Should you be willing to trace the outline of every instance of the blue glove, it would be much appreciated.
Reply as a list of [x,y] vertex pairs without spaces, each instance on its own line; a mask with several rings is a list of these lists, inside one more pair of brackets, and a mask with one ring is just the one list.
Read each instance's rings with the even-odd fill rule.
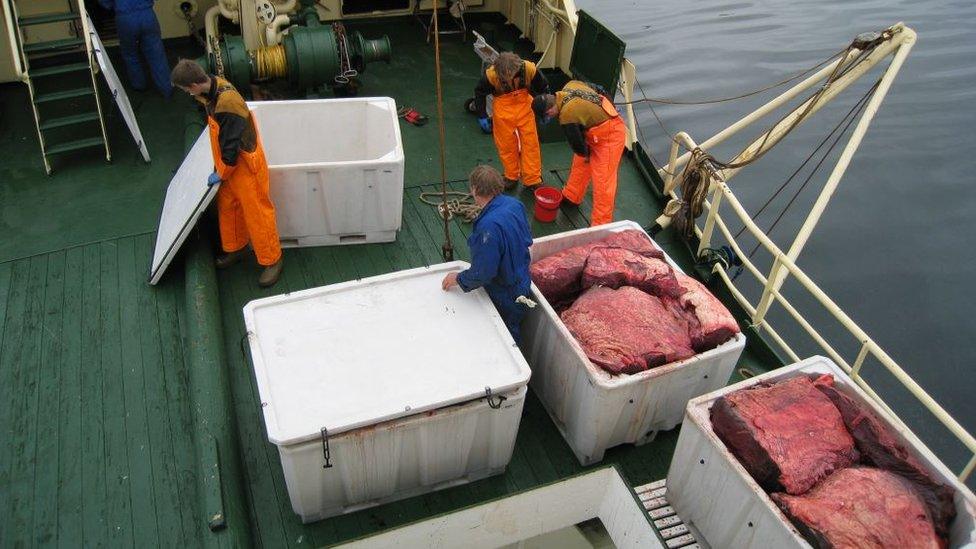
[[492,122],[490,118],[484,117],[486,118],[479,118],[478,121],[481,128],[484,133],[488,134],[492,134]]
[[208,177],[207,182],[207,187],[211,187],[221,182],[220,176],[216,172],[212,172]]

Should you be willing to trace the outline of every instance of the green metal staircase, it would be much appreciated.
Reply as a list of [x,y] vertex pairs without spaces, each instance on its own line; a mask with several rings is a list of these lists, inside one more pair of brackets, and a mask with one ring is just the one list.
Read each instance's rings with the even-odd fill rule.
[[[68,1],[65,6],[76,11],[25,16],[19,16],[17,0],[2,0],[9,31],[16,32],[15,68],[28,88],[46,173],[53,173],[52,157],[82,150],[104,147],[107,162],[112,160],[95,72],[96,68],[89,31],[89,22],[83,0]],[[28,28],[68,23],[74,36],[53,40],[28,42]],[[30,0],[21,0],[25,7]]]

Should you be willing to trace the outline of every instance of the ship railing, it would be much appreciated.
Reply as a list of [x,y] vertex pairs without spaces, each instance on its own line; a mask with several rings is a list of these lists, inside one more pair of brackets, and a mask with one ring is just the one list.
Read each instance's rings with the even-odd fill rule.
[[[882,366],[972,454],[957,476],[964,483],[976,468],[976,439],[931,396],[796,264],[797,258],[820,218],[878,108],[915,40],[915,32],[900,24],[891,28],[898,30],[890,45],[869,61],[874,65],[889,55],[893,57],[819,196],[788,250],[784,251],[760,228],[729,187],[728,182],[739,170],[715,171],[704,207],[704,219],[696,221],[694,231],[699,240],[698,251],[700,257],[712,244],[716,229],[741,261],[742,273],[747,273],[763,288],[758,300],[752,301],[737,287],[731,266],[718,261],[712,269],[748,315],[755,330],[768,336],[783,353],[795,362],[802,358],[771,323],[768,313],[773,305],[779,305],[825,353],[847,372],[856,383],[907,429],[904,423],[864,377],[864,366],[869,360]],[[672,141],[668,165],[659,172],[665,182],[665,188],[673,187],[673,179],[695,150],[706,150],[717,145],[820,81],[833,69],[831,64],[821,71],[699,145],[685,132],[678,133]],[[849,359],[835,347],[836,341],[832,341],[783,294],[782,287],[788,277],[792,277],[858,344],[856,355]],[[742,248],[739,240],[730,229],[723,210],[728,210],[744,225],[744,233],[756,240],[759,246],[773,257],[768,272],[763,271]],[[846,77],[852,81],[865,73],[871,67],[859,67],[865,69]],[[839,91],[851,82],[834,81]],[[677,200],[675,189],[670,188],[670,195]],[[678,153],[683,147],[687,152],[679,158]]]

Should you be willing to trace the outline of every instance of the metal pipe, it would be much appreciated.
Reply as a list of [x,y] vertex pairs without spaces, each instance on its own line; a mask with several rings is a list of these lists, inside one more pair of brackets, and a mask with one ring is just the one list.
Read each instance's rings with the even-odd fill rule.
[[222,13],[218,5],[214,5],[206,11],[204,20],[208,54],[212,52],[212,44],[217,42],[219,39],[218,30],[218,19]]
[[267,46],[280,45],[283,32],[280,28],[290,23],[290,16],[286,14],[278,14],[273,20],[265,29]]
[[219,8],[221,15],[230,20],[236,24],[239,24],[239,0],[218,0],[217,7]]

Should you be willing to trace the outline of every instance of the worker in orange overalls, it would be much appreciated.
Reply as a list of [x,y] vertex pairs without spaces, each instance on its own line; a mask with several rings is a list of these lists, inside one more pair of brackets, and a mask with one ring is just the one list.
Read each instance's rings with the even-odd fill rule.
[[591,179],[593,183],[593,207],[591,215],[591,227],[612,222],[617,184],[617,173],[627,136],[626,126],[610,100],[585,83],[573,80],[567,83],[562,90],[552,95],[539,95],[533,101],[532,110],[545,122],[557,117],[574,153],[573,161],[569,178],[562,190],[563,199],[577,205],[581,203]]
[[226,268],[238,262],[243,256],[248,242],[252,245],[258,261],[264,268],[259,278],[259,286],[264,287],[275,285],[282,271],[282,254],[276,224],[275,208],[270,199],[268,166],[253,116],[242,97],[230,83],[221,78],[209,75],[194,61],[183,59],[174,68],[171,75],[172,82],[200,102],[206,110],[215,169],[208,179],[208,186],[220,184],[217,197],[221,242],[224,253],[216,259],[217,268]]
[[[542,183],[542,169],[540,148],[535,118],[531,107],[533,96],[548,93],[548,81],[532,62],[524,61],[515,53],[503,52],[485,72],[475,89],[475,106],[479,119],[479,124],[485,133],[492,133],[504,170],[503,176],[506,190],[514,188],[520,177],[526,189],[533,189]],[[487,95],[493,95],[493,111],[490,119],[487,113]]]

